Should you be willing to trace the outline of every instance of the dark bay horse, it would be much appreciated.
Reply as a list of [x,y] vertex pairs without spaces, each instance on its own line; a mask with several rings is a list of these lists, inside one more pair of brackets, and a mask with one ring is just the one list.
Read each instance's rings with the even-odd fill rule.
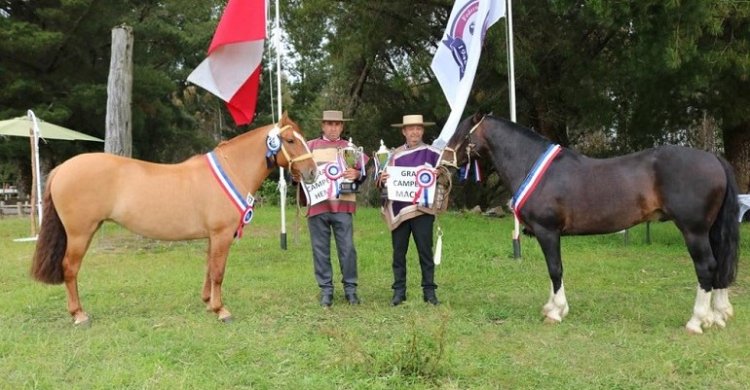
[[252,130],[221,143],[211,153],[193,157],[179,164],[158,164],[102,153],[81,154],[70,159],[54,169],[49,175],[44,194],[44,211],[31,271],[34,278],[42,282],[53,284],[64,283],[67,291],[68,309],[76,325],[88,322],[89,318],[80,303],[77,285],[77,277],[82,261],[94,234],[105,220],[112,220],[138,235],[161,240],[182,240],[208,238],[207,270],[202,291],[202,299],[221,321],[231,320],[231,314],[222,303],[221,288],[228,254],[235,235],[241,234],[242,228],[253,216],[253,195],[276,166],[287,168],[308,183],[313,183],[317,174],[317,167],[298,126],[284,114],[279,123]]
[[502,180],[515,194],[511,202],[513,210],[528,232],[536,236],[545,257],[551,282],[549,299],[542,311],[546,322],[559,323],[569,311],[564,289],[560,244],[560,235],[580,235],[616,232],[642,222],[653,220],[672,220],[683,235],[697,275],[698,287],[692,316],[685,326],[690,333],[703,333],[702,329],[715,324],[723,328],[734,312],[726,290],[736,279],[739,235],[737,186],[732,169],[725,160],[705,151],[679,146],[663,146],[609,159],[589,158],[569,149],[552,146],[550,141],[530,130],[508,121],[489,116],[476,115],[461,122],[445,150],[455,152],[455,164],[465,164],[472,158],[490,158]]

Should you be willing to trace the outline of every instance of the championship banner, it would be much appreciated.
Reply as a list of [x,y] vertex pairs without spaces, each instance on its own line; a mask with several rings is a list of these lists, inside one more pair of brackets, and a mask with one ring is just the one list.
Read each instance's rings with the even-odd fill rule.
[[481,54],[483,42],[489,27],[506,14],[505,1],[489,0],[456,0],[450,15],[443,37],[439,43],[431,64],[432,69],[443,91],[451,109],[451,113],[446,121],[440,135],[432,145],[443,148],[456,130],[457,125],[460,121],[471,90]]
[[387,193],[388,199],[394,201],[407,202],[429,207],[434,202],[436,183],[436,173],[434,169],[426,166],[414,167],[408,167],[388,166],[387,169],[389,176],[386,182]]
[[318,173],[316,181],[311,184],[302,183],[304,191],[308,201],[308,207],[329,199],[336,199],[337,195],[336,189],[338,186],[337,179],[329,179],[329,175],[339,176],[338,173],[340,170],[336,164],[323,164],[318,166]]

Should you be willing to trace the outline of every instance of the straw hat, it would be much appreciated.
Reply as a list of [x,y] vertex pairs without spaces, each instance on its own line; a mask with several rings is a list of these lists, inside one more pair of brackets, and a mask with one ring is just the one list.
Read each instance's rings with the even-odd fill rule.
[[435,125],[435,122],[424,122],[422,115],[403,115],[402,123],[396,124],[392,124],[391,127],[403,127],[411,125],[415,125],[430,126]]
[[323,111],[323,115],[321,121],[342,122],[352,121],[350,120],[352,119],[344,118],[343,117],[343,113],[342,111],[330,110],[325,110],[327,111]]

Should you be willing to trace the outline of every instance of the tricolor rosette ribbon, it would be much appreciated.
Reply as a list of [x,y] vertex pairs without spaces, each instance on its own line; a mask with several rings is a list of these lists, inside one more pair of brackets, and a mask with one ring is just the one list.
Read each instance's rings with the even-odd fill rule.
[[340,165],[334,162],[330,162],[324,166],[324,172],[325,176],[329,179],[329,185],[328,196],[330,199],[333,194],[334,186],[336,190],[336,198],[338,198],[340,190],[337,184],[338,180],[343,177],[343,170]]
[[281,141],[277,131],[273,131],[268,134],[266,141],[267,150],[266,153],[266,158],[269,158],[277,154],[281,147]]
[[436,178],[436,174],[435,170],[429,167],[422,167],[417,170],[416,175],[416,181],[418,188],[412,201],[415,205],[419,200],[422,196],[424,206],[429,206],[429,188],[435,184]]
[[245,212],[243,216],[243,224],[249,224],[251,221],[253,217],[254,209],[251,205]]
[[243,215],[242,219],[242,223],[245,224],[249,224],[252,220],[254,213],[254,201],[255,201],[254,197],[250,194],[248,194],[246,198],[246,201],[247,207]]

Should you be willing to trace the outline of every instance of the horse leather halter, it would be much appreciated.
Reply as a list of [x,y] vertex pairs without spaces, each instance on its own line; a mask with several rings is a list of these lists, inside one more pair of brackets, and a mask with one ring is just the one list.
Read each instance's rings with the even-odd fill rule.
[[[285,125],[279,129],[277,124],[269,133],[268,137],[272,137],[275,136],[280,138],[280,134],[288,130],[292,130],[295,138],[297,138],[304,146],[307,152],[296,157],[292,158],[286,149],[282,141],[280,147],[282,153],[289,164],[288,169],[291,171],[294,163],[308,159],[312,159],[313,156],[303,138],[295,131],[291,125]],[[277,155],[278,154],[274,153],[274,162],[275,160]]]
[[471,140],[471,136],[476,129],[480,126],[486,117],[487,116],[484,116],[471,128],[466,136],[464,141],[469,141],[469,142],[466,147],[467,158],[471,159],[471,153],[474,152],[474,148],[476,147],[476,143],[472,142]]
[[[459,147],[467,141],[470,141],[466,146],[466,152],[468,160],[467,165],[471,162],[471,155],[474,151],[476,144],[471,141],[471,136],[476,129],[481,125],[486,116],[483,116],[469,131],[462,141],[457,147]],[[453,154],[452,160],[446,160],[441,157],[444,165],[448,165],[457,168],[457,157],[456,153],[454,149],[446,146],[444,149],[443,154],[447,151]]]

